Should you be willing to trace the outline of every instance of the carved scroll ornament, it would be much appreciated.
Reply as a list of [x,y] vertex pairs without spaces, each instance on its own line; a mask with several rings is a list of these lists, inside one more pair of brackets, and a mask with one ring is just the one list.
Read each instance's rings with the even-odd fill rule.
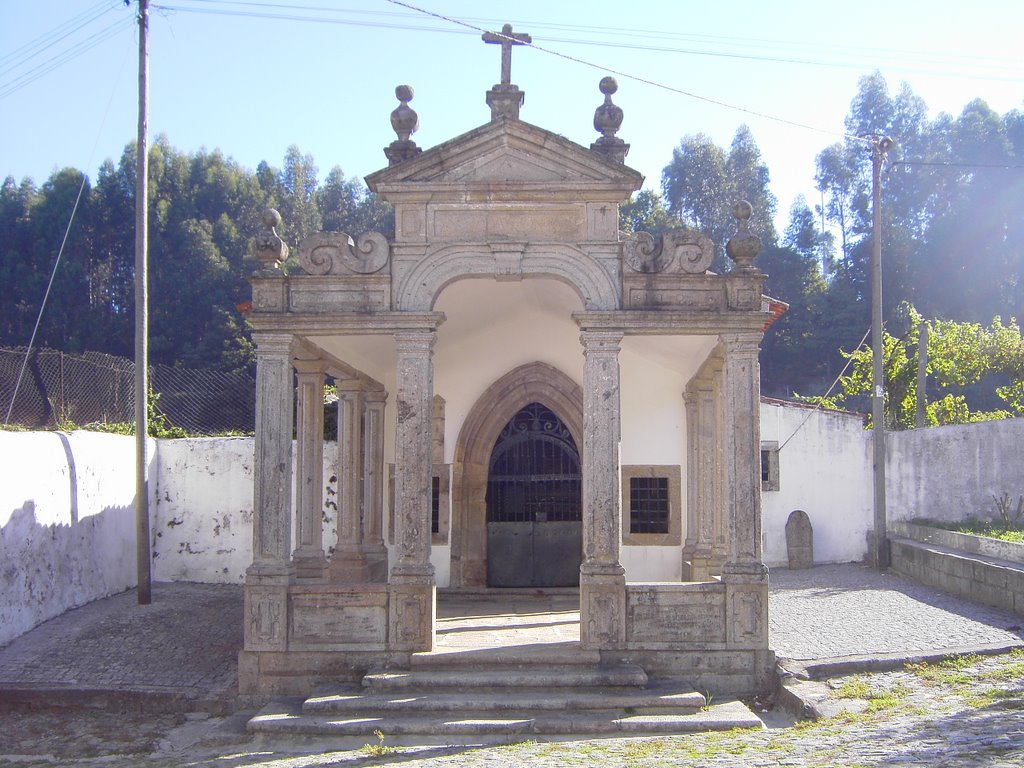
[[647,232],[638,232],[623,242],[623,257],[625,262],[633,271],[641,273],[672,273],[703,274],[711,265],[714,253],[713,242],[701,233],[684,230],[670,230],[663,233],[656,238]]
[[337,232],[320,232],[308,236],[299,244],[299,257],[302,268],[310,275],[349,274],[371,274],[379,271],[389,262],[390,246],[385,236],[376,232],[362,234],[355,243],[348,234]]

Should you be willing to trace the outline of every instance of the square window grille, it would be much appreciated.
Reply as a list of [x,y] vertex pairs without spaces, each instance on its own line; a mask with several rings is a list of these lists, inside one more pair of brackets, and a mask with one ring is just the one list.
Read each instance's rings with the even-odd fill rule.
[[668,533],[670,505],[669,498],[669,481],[667,477],[631,477],[630,482],[629,504],[630,524],[630,533]]

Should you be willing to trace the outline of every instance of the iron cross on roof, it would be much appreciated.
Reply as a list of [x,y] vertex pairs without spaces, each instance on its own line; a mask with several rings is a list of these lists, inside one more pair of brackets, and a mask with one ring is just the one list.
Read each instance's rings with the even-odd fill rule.
[[500,44],[502,52],[501,63],[501,84],[506,85],[511,84],[511,46],[528,44],[532,42],[531,35],[524,33],[513,33],[511,24],[505,24],[500,33],[490,32],[484,32],[481,39],[486,43]]

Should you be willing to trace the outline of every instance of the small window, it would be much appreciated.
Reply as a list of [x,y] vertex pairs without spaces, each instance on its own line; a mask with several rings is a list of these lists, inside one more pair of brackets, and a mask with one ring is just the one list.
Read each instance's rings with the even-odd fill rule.
[[669,532],[669,514],[670,510],[669,493],[669,481],[667,477],[633,477],[629,479],[630,485],[629,497],[630,533],[645,533],[664,534]]
[[431,533],[435,534],[439,533],[440,521],[440,476],[432,476],[431,507]]
[[779,459],[779,451],[778,444],[773,442],[761,443],[761,473],[762,491],[780,491]]

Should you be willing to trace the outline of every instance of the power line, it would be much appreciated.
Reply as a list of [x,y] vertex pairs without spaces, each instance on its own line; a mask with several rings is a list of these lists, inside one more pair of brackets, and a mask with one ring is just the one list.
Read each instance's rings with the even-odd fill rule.
[[900,165],[934,167],[942,167],[968,169],[988,169],[1011,170],[1024,170],[1024,165],[1014,164],[982,163],[965,163],[932,161],[910,160],[898,160],[891,163],[891,168]]
[[[543,47],[531,42],[524,43],[539,51],[601,71],[610,73],[663,90],[750,115],[798,128],[862,143],[871,146],[871,140],[861,137],[834,131],[743,107],[682,89],[609,67],[604,66],[576,57]],[[419,12],[482,33],[487,32],[483,28],[405,3],[400,0],[386,0],[387,2]]]
[[131,17],[120,19],[94,34],[46,60],[26,72],[6,82],[0,83],[0,99],[5,98],[102,43],[134,25],[134,19]]

